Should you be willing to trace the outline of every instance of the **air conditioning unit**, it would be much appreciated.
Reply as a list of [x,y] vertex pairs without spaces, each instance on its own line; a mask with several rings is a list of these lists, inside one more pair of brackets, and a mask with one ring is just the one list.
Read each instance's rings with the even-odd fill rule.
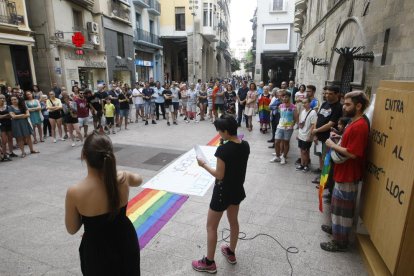
[[97,33],[95,34],[99,33],[99,30],[98,23],[94,22],[87,22],[87,28],[88,32],[93,33]]
[[94,34],[90,36],[90,43],[94,45],[100,45],[100,39],[99,35],[95,34]]

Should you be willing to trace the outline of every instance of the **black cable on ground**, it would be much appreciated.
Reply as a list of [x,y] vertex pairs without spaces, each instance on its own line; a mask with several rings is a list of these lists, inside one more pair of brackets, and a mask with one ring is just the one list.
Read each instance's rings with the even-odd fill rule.
[[[289,254],[295,254],[299,253],[299,249],[297,247],[291,246],[286,248],[275,238],[272,236],[268,234],[262,233],[257,234],[251,238],[247,238],[247,234],[243,232],[239,232],[239,236],[238,238],[239,240],[248,241],[254,240],[256,238],[260,236],[264,236],[269,238],[276,242],[286,253],[286,257],[287,261],[288,262],[291,269],[291,276],[293,275],[293,267],[289,259]],[[221,231],[222,233],[222,239],[217,242],[223,242],[221,241],[228,242],[229,244],[230,233],[230,229],[226,228],[225,228]],[[229,233],[226,237],[225,235],[225,231],[229,232]]]

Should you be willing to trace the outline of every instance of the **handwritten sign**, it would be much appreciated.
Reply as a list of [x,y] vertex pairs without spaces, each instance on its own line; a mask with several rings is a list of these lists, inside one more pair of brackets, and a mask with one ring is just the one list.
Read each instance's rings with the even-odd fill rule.
[[[412,233],[407,233],[407,225],[414,225],[414,217],[412,197],[414,180],[414,152],[411,148],[414,137],[414,129],[411,124],[414,117],[414,110],[408,107],[414,106],[414,82],[382,81],[377,92],[370,138],[367,168],[361,201],[362,206],[361,216],[370,235],[371,240],[392,275],[414,275],[414,267],[413,262],[407,261],[413,255],[406,252],[413,250],[414,240]],[[413,272],[407,274],[407,271]]]
[[[147,182],[143,187],[152,189],[168,191],[173,193],[191,195],[204,196],[207,191],[214,182],[215,181],[214,177],[198,165],[196,158],[196,153],[194,148],[189,151],[180,157],[167,167]],[[216,147],[204,146],[200,146],[200,147],[210,166],[214,168],[216,167],[216,158],[214,154],[217,149]]]

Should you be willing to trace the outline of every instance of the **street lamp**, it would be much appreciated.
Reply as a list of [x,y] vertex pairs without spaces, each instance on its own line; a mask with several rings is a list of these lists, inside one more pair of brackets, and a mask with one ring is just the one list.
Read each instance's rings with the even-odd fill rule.
[[196,26],[195,21],[196,11],[199,7],[198,6],[198,0],[189,0],[189,4],[190,4],[189,8],[193,17],[193,41],[192,46],[193,58],[193,83],[197,82],[196,81],[196,54],[197,50],[196,45]]

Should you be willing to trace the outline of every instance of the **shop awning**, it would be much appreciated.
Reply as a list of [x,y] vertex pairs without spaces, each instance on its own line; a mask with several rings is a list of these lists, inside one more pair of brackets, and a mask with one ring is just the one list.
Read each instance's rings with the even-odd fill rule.
[[34,41],[33,37],[27,36],[18,35],[14,34],[0,33],[0,44],[6,44],[21,45],[30,46],[28,45],[34,46],[35,41]]

